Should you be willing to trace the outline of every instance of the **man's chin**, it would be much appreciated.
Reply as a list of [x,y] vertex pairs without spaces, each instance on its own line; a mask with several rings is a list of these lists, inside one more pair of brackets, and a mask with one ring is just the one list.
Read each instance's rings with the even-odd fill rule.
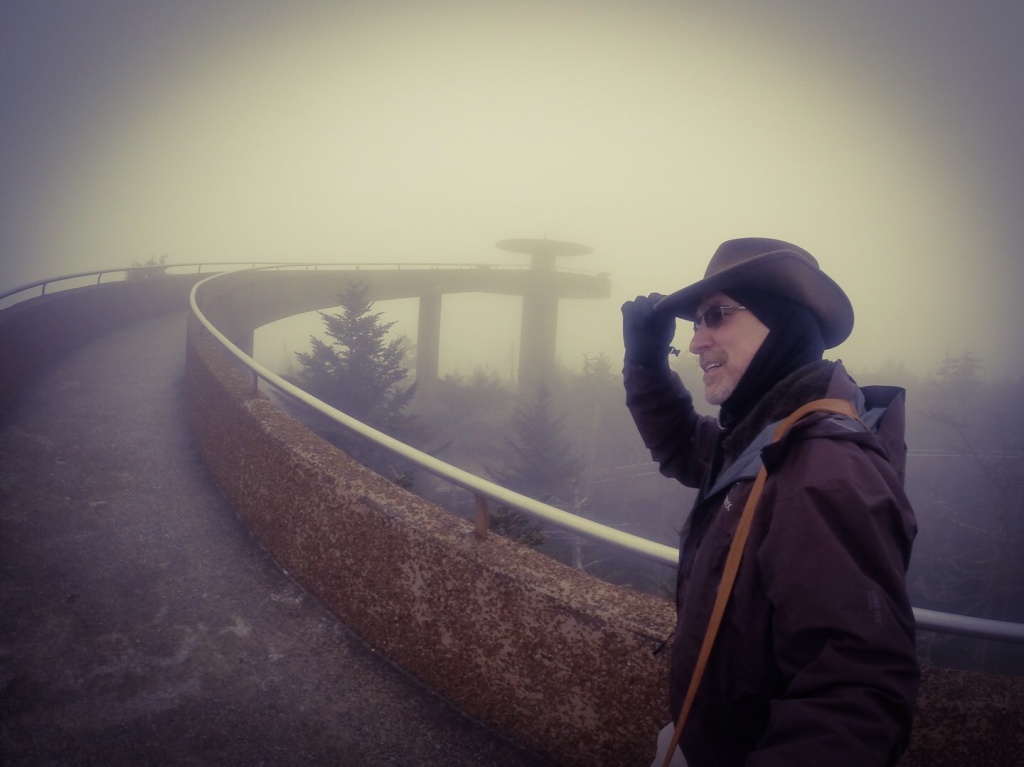
[[724,383],[705,385],[705,399],[710,405],[719,406],[725,402],[732,393],[734,387]]

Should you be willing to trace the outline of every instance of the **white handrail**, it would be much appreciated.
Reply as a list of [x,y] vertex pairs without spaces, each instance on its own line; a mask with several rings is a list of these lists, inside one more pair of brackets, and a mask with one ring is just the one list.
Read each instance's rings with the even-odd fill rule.
[[[658,563],[674,566],[679,562],[677,549],[605,526],[553,507],[495,484],[419,451],[364,424],[312,397],[257,363],[222,335],[199,310],[196,297],[199,288],[211,279],[222,275],[218,273],[196,284],[190,294],[190,308],[209,333],[256,376],[343,426],[431,473],[480,496],[547,521],[555,525],[612,546],[630,551]],[[1024,624],[947,613],[914,607],[917,629],[984,639],[1024,643]],[[281,268],[359,268],[364,266],[376,268],[471,268],[522,269],[528,266],[503,264],[490,265],[393,263],[383,264],[351,263],[293,263],[248,261],[157,265],[162,269],[196,267],[198,274],[204,267]],[[154,266],[123,267],[69,274],[30,283],[0,293],[0,300],[38,287],[67,280],[96,276],[98,284],[104,274],[150,269]]]
[[248,356],[210,323],[198,306],[197,295],[202,286],[219,276],[214,275],[194,285],[190,295],[191,310],[205,328],[224,348],[257,376],[294,399],[319,412],[338,424],[426,471],[475,494],[556,525],[561,528],[641,555],[651,560],[674,566],[678,561],[678,552],[675,548],[618,530],[553,507],[484,479],[410,446],[359,421],[314,397],[284,379]]
[[[531,264],[514,264],[504,263],[488,264],[456,262],[432,262],[428,263],[408,262],[301,262],[256,261],[226,262],[200,262],[177,264],[160,264],[120,267],[67,274],[35,281],[0,292],[0,301],[16,294],[41,287],[44,295],[48,285],[70,280],[96,276],[98,285],[103,276],[109,274],[162,270],[195,267],[198,274],[205,267],[237,267],[241,269],[332,269],[343,268],[358,271],[364,268],[380,269],[431,269],[500,270],[523,271],[531,269]],[[584,270],[559,268],[560,272],[597,276],[606,276],[608,274]]]
[[917,607],[913,608],[918,630],[934,631],[934,632],[967,636],[984,639],[995,639],[1004,641],[1024,643],[1024,624],[946,613]]

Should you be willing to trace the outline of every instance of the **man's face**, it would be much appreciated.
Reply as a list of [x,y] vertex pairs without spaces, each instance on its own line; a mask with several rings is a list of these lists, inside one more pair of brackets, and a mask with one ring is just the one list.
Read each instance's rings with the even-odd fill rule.
[[[706,400],[713,405],[720,405],[732,394],[755,354],[769,333],[769,329],[756,318],[750,311],[739,309],[731,311],[726,310],[720,323],[715,327],[710,327],[711,322],[702,322],[695,332],[688,351],[698,356],[703,375]],[[737,306],[738,302],[723,293],[719,292],[704,298],[698,306],[696,317],[700,318],[713,307]]]

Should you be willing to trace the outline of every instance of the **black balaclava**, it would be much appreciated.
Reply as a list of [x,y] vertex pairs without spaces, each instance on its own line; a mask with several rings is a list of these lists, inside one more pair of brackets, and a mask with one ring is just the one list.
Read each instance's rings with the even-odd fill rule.
[[752,359],[734,391],[721,405],[718,423],[728,431],[738,425],[767,392],[790,373],[807,364],[822,359],[825,347],[820,327],[813,313],[801,304],[758,289],[737,287],[724,291],[727,295],[752,313],[770,332]]

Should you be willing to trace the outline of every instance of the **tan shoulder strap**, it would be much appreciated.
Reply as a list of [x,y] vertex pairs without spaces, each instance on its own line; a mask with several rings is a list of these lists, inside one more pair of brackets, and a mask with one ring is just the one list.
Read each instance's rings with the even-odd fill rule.
[[[679,740],[702,677],[734,584],[756,507],[766,482],[767,470],[762,465],[743,510],[728,553],[724,570],[709,623],[665,760],[663,767],[668,767]],[[857,410],[851,402],[843,399],[819,399],[801,406],[779,424],[773,435],[772,443],[779,441],[797,421],[812,412],[833,412],[860,420]]]

